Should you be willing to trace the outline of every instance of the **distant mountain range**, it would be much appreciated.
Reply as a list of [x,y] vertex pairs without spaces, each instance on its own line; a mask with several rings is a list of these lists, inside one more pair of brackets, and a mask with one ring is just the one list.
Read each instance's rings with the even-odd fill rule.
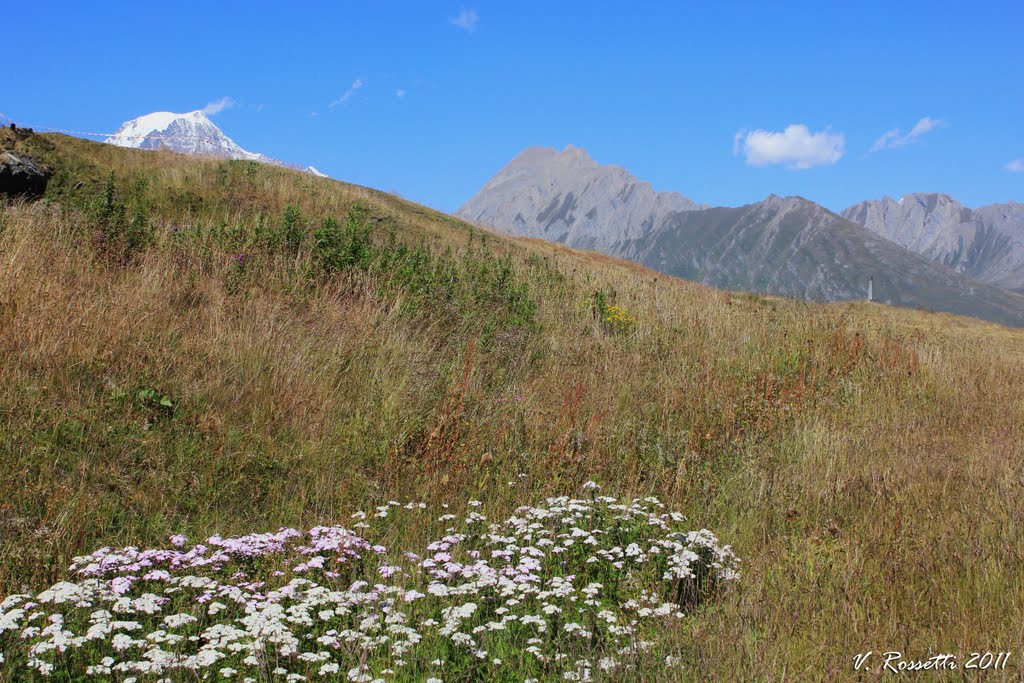
[[946,265],[983,282],[1024,293],[1024,204],[1012,202],[970,209],[948,195],[916,193],[903,196],[899,201],[889,198],[861,202],[842,211],[843,216],[898,244]]
[[123,124],[107,142],[118,146],[142,149],[166,149],[185,154],[217,157],[221,158],[251,160],[296,169],[319,176],[327,177],[313,166],[303,166],[280,161],[259,153],[249,152],[241,147],[225,134],[200,110],[187,113],[155,112],[131,120]]
[[[839,215],[803,198],[771,196],[760,202],[736,208],[702,206],[679,194],[657,192],[622,168],[597,164],[584,150],[571,146],[562,151],[531,147],[519,154],[456,213],[461,218],[513,234],[541,238],[625,258],[666,273],[718,287],[762,292],[822,301],[866,298],[869,277],[873,278],[875,299],[888,303],[957,313],[1024,327],[1024,296],[970,277],[975,267],[994,283],[1014,280],[996,277],[1013,272],[1019,250],[1010,237],[993,236],[996,230],[1020,233],[1021,205],[1011,204],[1003,211],[979,208],[986,227],[974,231],[967,249],[928,251],[929,239],[898,239],[898,234],[927,235],[933,229],[914,230],[918,221],[927,226],[950,223],[933,211],[931,223],[916,212],[898,221],[892,208],[858,205]],[[941,232],[968,233],[966,229],[944,228]]]

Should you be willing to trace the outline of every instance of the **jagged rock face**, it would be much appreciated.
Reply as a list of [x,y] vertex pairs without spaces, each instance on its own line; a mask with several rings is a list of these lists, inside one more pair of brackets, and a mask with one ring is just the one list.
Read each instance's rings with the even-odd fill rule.
[[1008,289],[1024,291],[1024,205],[1013,203],[992,205],[972,210],[946,194],[915,193],[904,196],[899,202],[889,197],[859,203],[844,210],[842,216],[911,250],[951,267],[983,282]]
[[995,285],[1024,293],[1024,203],[1009,202],[984,206],[974,210],[974,214],[985,228],[985,240],[975,248],[983,255],[991,253],[992,257],[985,260],[985,269],[978,278]]
[[320,176],[325,176],[312,166],[304,167],[279,161],[258,153],[248,152],[223,133],[201,110],[182,114],[167,112],[157,112],[134,119],[123,124],[107,142],[118,146],[142,149],[168,149],[179,153],[231,159],[253,160],[305,171]]
[[963,253],[965,241],[973,241],[978,226],[973,222],[970,210],[947,194],[921,194],[906,195],[899,202],[887,196],[879,201],[865,201],[843,211],[843,216],[905,247],[932,259],[956,266],[959,255]]
[[[885,303],[942,310],[1024,327],[1024,296],[980,283],[805,199],[773,196],[743,207],[703,207],[676,193],[657,193],[623,169],[598,165],[580,149],[570,147],[563,152],[531,147],[518,156],[457,212],[461,218],[513,234],[538,237],[631,260],[662,272],[722,288],[746,290],[824,301],[866,298],[868,279],[873,277],[875,299]],[[951,204],[946,214],[958,215]],[[1013,221],[1013,211],[1004,220]]]
[[518,155],[457,212],[458,216],[470,221],[493,226],[514,234],[542,238],[580,248],[613,251],[624,242],[648,233],[670,213],[703,208],[691,200],[677,193],[657,192],[622,168],[597,164],[583,149],[568,146],[562,153],[550,148],[530,147]]
[[45,192],[48,181],[52,174],[51,170],[43,166],[31,158],[22,154],[9,151],[0,151],[0,193],[10,198],[16,197],[35,198],[42,196]]

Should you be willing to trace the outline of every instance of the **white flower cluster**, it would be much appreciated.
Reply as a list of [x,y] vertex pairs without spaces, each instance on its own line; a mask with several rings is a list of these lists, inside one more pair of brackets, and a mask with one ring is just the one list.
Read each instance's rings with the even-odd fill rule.
[[[664,629],[719,586],[738,579],[738,559],[707,530],[684,533],[675,527],[684,519],[652,497],[625,503],[597,494],[597,484],[587,484],[590,499],[552,498],[535,507],[523,507],[502,523],[490,524],[474,500],[460,521],[419,553],[388,548],[368,541],[369,521],[418,512],[424,506],[391,502],[369,515],[357,513],[359,532],[335,526],[222,539],[219,535],[188,548],[184,536],[171,537],[171,549],[105,548],[73,562],[74,581],[60,583],[36,595],[12,595],[0,602],[0,679],[8,675],[115,678],[121,680],[229,679],[242,681],[332,679],[354,681],[500,679],[585,681],[610,675],[626,677],[645,660],[675,665],[679,658],[661,649]],[[459,519],[447,512],[441,521]]]

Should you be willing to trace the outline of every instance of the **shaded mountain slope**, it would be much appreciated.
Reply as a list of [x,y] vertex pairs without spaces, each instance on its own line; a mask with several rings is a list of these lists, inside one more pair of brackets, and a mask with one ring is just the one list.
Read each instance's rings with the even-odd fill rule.
[[763,202],[739,208],[719,208],[669,215],[659,230],[647,237],[632,241],[623,246],[623,255],[663,272],[719,287],[780,294],[818,301],[833,301],[866,297],[868,278],[873,278],[875,300],[894,305],[942,310],[1024,327],[1024,297],[968,279],[952,270],[879,237],[805,199],[771,197]]

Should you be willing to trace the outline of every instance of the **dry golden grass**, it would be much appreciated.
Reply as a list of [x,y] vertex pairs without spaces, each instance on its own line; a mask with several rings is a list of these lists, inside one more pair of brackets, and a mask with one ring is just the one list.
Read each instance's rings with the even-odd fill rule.
[[[121,150],[56,136],[32,143],[63,169],[52,202],[8,206],[0,214],[0,516],[0,594],[56,580],[73,555],[107,544],[158,544],[170,533],[225,534],[327,521],[390,498],[442,501],[480,498],[495,515],[595,479],[615,496],[655,493],[733,546],[745,562],[742,585],[671,634],[693,679],[836,680],[853,678],[853,654],[894,649],[912,656],[1020,649],[1024,624],[1022,509],[1024,450],[1024,332],[972,320],[860,303],[824,306],[709,289],[592,253],[491,234],[386,194],[276,169]],[[208,237],[174,237],[181,226],[248,228],[293,204],[310,220],[344,215],[357,199],[394,225],[399,239],[466,256],[471,239],[510,259],[537,305],[537,326],[500,326],[488,343],[472,304],[422,305],[369,273],[310,280],[308,240],[297,256],[248,249],[252,264],[236,277],[231,244]],[[97,192],[112,169],[129,206],[146,201],[156,241],[126,265],[99,257],[88,238],[94,227],[75,197]],[[593,293],[601,290],[638,322],[624,333],[611,333],[594,317]],[[169,395],[174,415],[155,414],[135,398],[146,387]],[[1013,659],[1005,675],[1020,676]]]

